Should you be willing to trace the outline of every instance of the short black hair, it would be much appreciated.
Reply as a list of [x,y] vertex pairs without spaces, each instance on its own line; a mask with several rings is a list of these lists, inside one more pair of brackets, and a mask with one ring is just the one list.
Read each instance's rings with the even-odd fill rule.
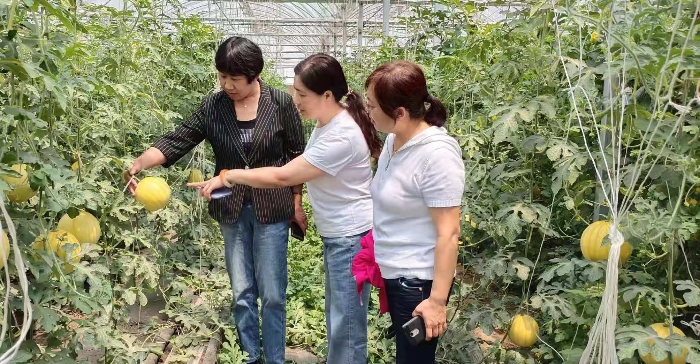
[[218,71],[233,76],[245,76],[250,83],[263,72],[264,62],[262,52],[258,45],[246,38],[234,36],[224,40],[218,48],[215,57],[215,65]]

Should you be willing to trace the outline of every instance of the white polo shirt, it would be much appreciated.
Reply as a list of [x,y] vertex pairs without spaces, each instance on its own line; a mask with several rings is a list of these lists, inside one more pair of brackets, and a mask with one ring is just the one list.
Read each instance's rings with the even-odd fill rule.
[[429,208],[460,206],[464,189],[465,173],[460,148],[457,142],[447,134],[444,128],[430,127],[414,137],[402,147],[392,156],[395,135],[391,134],[387,137],[378,165],[378,169],[370,188],[373,201],[374,219],[373,235],[375,243],[375,258],[385,279],[392,279],[402,277],[432,280],[434,275],[434,254],[437,241],[437,230],[429,213]]
[[372,172],[370,162],[370,152],[361,130],[348,111],[343,111],[322,127],[317,127],[313,130],[302,157],[309,163],[327,173],[307,183],[307,190],[312,206],[314,219],[321,236],[331,238],[357,235],[372,229],[372,200],[369,190],[372,179]]

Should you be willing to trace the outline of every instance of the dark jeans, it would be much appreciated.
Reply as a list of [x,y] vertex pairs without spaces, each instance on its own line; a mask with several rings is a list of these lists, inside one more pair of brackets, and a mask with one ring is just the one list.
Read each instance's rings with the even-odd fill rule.
[[403,277],[398,279],[385,279],[385,283],[390,315],[391,315],[393,329],[396,335],[396,364],[430,364],[435,362],[435,356],[438,342],[438,338],[434,338],[417,346],[412,346],[408,341],[403,331],[402,326],[407,322],[413,318],[412,313],[419,304],[430,296],[433,281],[423,280],[415,278],[408,279]]

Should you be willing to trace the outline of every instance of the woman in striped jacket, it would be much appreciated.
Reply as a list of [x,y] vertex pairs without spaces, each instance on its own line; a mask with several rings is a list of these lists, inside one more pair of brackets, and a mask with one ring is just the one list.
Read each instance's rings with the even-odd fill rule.
[[[221,87],[221,92],[206,96],[200,106],[189,119],[183,122],[173,131],[166,134],[136,160],[125,176],[128,180],[141,171],[159,165],[167,167],[173,164],[205,139],[210,143],[215,156],[215,175],[230,170],[284,165],[304,152],[304,141],[301,120],[289,95],[264,84],[258,77],[263,69],[263,54],[256,44],[245,38],[233,37],[223,41],[214,57]],[[248,353],[249,362],[257,362],[260,357],[260,332],[257,299],[261,299],[263,349],[266,363],[283,364],[285,352],[287,265],[287,244],[290,218],[305,228],[306,218],[301,203],[302,185],[298,184],[270,189],[258,189],[240,185],[235,186],[230,195],[209,202],[209,213],[219,224],[225,243],[225,258],[233,293],[233,312],[242,350]],[[130,189],[133,194],[136,184],[132,182]]]

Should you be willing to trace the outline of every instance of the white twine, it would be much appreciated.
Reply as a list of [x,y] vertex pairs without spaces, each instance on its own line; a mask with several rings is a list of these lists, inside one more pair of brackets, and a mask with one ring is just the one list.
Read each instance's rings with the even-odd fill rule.
[[[20,335],[15,344],[0,356],[0,364],[8,364],[13,361],[26,337],[32,324],[32,308],[31,301],[29,297],[28,280],[25,272],[26,270],[19,247],[15,227],[8,213],[5,208],[4,200],[4,196],[0,194],[0,208],[5,219],[5,224],[9,233],[10,246],[12,246],[15,258],[14,262],[19,278],[21,291],[23,296],[23,318]],[[5,263],[6,293],[4,304],[4,316],[2,328],[2,333],[0,336],[0,342],[4,342],[7,330],[8,317],[10,313],[9,305],[10,285],[9,267],[7,265],[7,257],[5,256],[4,249],[0,248],[3,261]],[[0,219],[0,237],[4,230],[2,222]]]
[[580,360],[580,364],[599,363],[618,363],[615,342],[615,329],[617,321],[618,274],[618,264],[620,253],[620,249],[624,241],[624,236],[618,231],[618,222],[614,221],[610,227],[608,235],[611,241],[611,245],[607,262],[606,280],[606,284],[603,296],[595,322],[589,335],[589,341]]
[[683,321],[685,320],[680,321],[680,323],[692,329],[695,334],[696,335],[700,335],[700,314],[696,314],[693,316],[693,320],[689,322]]
[[[620,172],[620,166],[622,135],[618,130],[622,131],[622,125],[613,125],[615,121],[611,116],[611,138],[612,158],[610,162],[606,156],[602,141],[600,128],[595,117],[595,110],[592,102],[585,89],[578,84],[580,76],[575,86],[572,82],[561,51],[561,34],[558,21],[558,12],[555,11],[555,19],[558,53],[569,88],[569,94],[580,129],[586,151],[593,164],[594,171],[598,182],[602,188],[604,199],[609,207],[613,222],[609,229],[608,234],[611,244],[607,262],[605,291],[596,318],[592,326],[587,345],[580,360],[580,364],[618,364],[615,341],[615,331],[617,320],[618,274],[618,265],[620,254],[620,249],[624,241],[623,235],[619,232],[620,212],[618,201],[621,183]],[[581,90],[592,117],[593,128],[598,139],[598,145],[605,170],[601,171],[590,149],[588,140],[575,97],[576,90]],[[610,182],[610,194],[605,187],[604,177]],[[556,9],[555,1],[551,0],[552,8]],[[579,25],[579,36],[582,31]],[[624,105],[621,113],[624,115]]]
[[561,354],[553,347],[544,340],[537,334],[536,333],[536,337],[543,343],[552,350],[561,358],[562,362],[566,361],[565,360]]
[[128,188],[132,182],[133,181],[134,181],[136,177],[132,175],[131,179],[128,181],[125,187],[122,192],[123,193],[125,193]]

